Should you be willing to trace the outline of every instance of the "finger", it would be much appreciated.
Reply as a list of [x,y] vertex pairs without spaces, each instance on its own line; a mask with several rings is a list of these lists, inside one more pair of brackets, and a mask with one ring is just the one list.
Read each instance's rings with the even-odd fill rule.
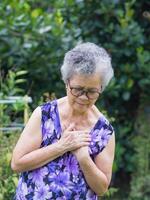
[[81,134],[85,134],[83,133],[87,134],[90,133],[90,130],[77,130],[79,131],[75,131]]
[[91,138],[89,137],[84,137],[80,139],[80,141],[91,142]]
[[89,135],[90,131],[80,131],[76,130],[72,129],[74,130],[69,130],[72,134],[79,135],[85,135],[83,134]]
[[89,146],[89,142],[81,142],[78,147],[79,148],[85,146]]
[[71,137],[75,140],[73,141],[79,141],[77,142],[84,141],[89,141],[90,143],[91,139],[91,136],[86,134],[83,134],[79,135],[73,135],[73,137]]
[[82,139],[86,138],[91,139],[91,135],[83,133],[78,135],[79,138],[84,138]]

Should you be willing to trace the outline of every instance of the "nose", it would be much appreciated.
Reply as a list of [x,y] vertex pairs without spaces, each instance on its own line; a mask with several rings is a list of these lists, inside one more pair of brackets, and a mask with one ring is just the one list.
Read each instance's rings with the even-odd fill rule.
[[83,100],[88,100],[88,96],[87,98],[86,92],[83,92],[82,95],[81,94],[78,98],[82,99]]

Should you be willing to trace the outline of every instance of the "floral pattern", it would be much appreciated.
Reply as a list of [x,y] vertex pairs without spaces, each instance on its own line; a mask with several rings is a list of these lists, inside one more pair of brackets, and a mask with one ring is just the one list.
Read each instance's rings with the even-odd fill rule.
[[[21,173],[19,181],[14,200],[75,200],[97,200],[98,198],[96,194],[91,190],[87,184],[78,162],[74,155],[70,152],[68,152],[63,155],[48,163],[42,167],[34,170]],[[41,106],[42,114],[41,124],[42,136],[42,140],[41,147],[49,145],[59,140],[62,132],[57,104],[57,100],[46,103]],[[89,147],[89,152],[92,159],[104,149],[108,142],[110,137],[113,132],[113,128],[110,124],[108,120],[102,115],[97,122],[93,128],[90,133],[92,138]]]

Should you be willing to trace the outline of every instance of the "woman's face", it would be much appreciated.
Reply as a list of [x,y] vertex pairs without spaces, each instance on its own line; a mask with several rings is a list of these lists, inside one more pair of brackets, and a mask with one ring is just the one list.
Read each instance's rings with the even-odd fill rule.
[[72,76],[70,80],[68,80],[67,87],[67,92],[68,100],[73,110],[79,112],[77,113],[82,113],[87,111],[88,109],[92,107],[93,103],[94,105],[95,103],[98,98],[99,94],[101,91],[101,84],[99,75],[95,73],[96,74],[90,75],[81,75],[77,74]]

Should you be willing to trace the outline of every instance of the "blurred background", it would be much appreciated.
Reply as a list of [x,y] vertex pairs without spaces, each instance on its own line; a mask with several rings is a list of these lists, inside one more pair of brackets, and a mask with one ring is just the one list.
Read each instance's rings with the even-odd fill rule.
[[98,101],[97,105],[102,112],[108,117],[115,129],[116,135],[116,150],[115,159],[113,167],[113,176],[109,190],[102,199],[121,200],[150,200],[150,89],[150,1],[144,0],[94,0],[49,0],[4,0],[0,2],[0,200],[11,200],[13,196],[18,180],[18,175],[12,172],[10,168],[11,153],[24,125],[27,121],[31,113],[36,107],[44,102],[52,99],[61,97],[65,95],[65,88],[60,75],[60,67],[62,63],[65,52],[72,48],[77,44],[83,42],[92,42],[103,47],[108,51],[112,58],[112,64],[115,72],[115,76]]

